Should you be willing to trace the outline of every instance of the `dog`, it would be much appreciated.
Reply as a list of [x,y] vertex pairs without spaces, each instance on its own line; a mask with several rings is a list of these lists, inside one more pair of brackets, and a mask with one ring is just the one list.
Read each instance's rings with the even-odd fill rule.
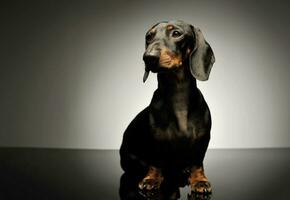
[[196,79],[202,81],[208,80],[211,69],[215,61],[214,53],[212,49],[205,39],[200,29],[182,21],[163,21],[156,24],[146,33],[146,48],[143,58],[145,65],[145,72],[143,78],[144,83],[148,77],[150,72],[157,73],[158,87],[154,93],[150,104],[134,118],[125,131],[120,149],[121,166],[124,171],[128,173],[138,172],[143,175],[138,184],[139,189],[145,193],[161,189],[166,179],[179,174],[186,175],[187,182],[190,186],[193,192],[202,193],[212,193],[212,188],[204,172],[203,162],[210,138],[211,122],[211,117],[209,108],[200,91],[196,85]]

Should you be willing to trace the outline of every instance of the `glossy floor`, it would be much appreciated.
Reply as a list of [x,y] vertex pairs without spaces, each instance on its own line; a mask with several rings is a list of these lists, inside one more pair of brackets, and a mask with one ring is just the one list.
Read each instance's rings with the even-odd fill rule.
[[[35,199],[39,200],[60,199],[100,199],[109,200],[120,199],[119,193],[121,178],[123,173],[120,167],[118,150],[84,150],[50,149],[12,148],[0,148],[0,199],[6,200],[13,199]],[[208,150],[205,161],[205,171],[213,187],[213,193],[211,197],[201,197],[191,196],[190,199],[194,199],[231,200],[261,200],[269,199],[290,200],[290,149],[249,149],[247,150]],[[188,187],[180,188],[180,195],[179,199],[187,199],[190,192]],[[146,199],[130,190],[132,199]],[[126,183],[122,180],[122,184]],[[121,188],[125,188],[123,184]]]

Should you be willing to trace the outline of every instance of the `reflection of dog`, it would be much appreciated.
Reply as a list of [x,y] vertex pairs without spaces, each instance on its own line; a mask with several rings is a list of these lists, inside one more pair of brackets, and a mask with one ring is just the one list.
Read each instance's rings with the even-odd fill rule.
[[196,86],[196,79],[203,81],[207,80],[209,76],[211,68],[215,60],[213,52],[210,46],[205,40],[199,29],[181,21],[170,21],[168,22],[161,22],[153,26],[146,34],[146,50],[143,57],[145,64],[145,73],[143,79],[145,83],[150,71],[157,73],[158,81],[158,89],[155,91],[150,105],[137,115],[125,131],[123,138],[123,142],[120,150],[121,160],[121,165],[124,171],[128,173],[132,173],[138,171],[144,173],[143,179],[141,178],[139,184],[139,188],[143,191],[152,191],[161,187],[166,180],[167,176],[179,174],[178,172],[188,172],[188,182],[191,186],[193,192],[210,193],[212,189],[204,173],[203,165],[203,161],[208,145],[210,137],[211,121],[210,111],[200,91]]

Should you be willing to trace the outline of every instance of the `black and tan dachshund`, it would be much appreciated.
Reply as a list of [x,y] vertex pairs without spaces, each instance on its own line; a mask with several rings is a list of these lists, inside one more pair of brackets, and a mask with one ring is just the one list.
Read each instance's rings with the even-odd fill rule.
[[199,193],[211,193],[212,189],[210,184],[204,172],[203,162],[210,138],[211,118],[209,109],[200,91],[196,85],[196,79],[203,81],[208,79],[212,66],[215,61],[213,52],[209,44],[205,40],[203,35],[199,29],[182,21],[166,21],[155,24],[146,34],[146,48],[143,58],[145,65],[145,71],[143,79],[145,83],[150,71],[157,73],[158,83],[158,87],[154,94],[149,106],[139,113],[126,129],[120,151],[122,169],[126,172],[132,174],[136,172],[143,175],[138,182],[138,186],[140,190],[145,192],[159,190],[166,182],[167,178],[172,180],[172,176],[180,174],[186,174],[187,183],[190,184],[192,191]]

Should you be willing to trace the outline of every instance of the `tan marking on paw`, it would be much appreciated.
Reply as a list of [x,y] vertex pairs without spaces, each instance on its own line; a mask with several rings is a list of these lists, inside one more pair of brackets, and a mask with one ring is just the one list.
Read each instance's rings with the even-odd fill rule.
[[146,189],[144,190],[160,189],[161,183],[162,183],[164,179],[163,177],[160,169],[154,167],[150,167],[148,172],[147,174],[139,184],[138,187],[142,190]]

